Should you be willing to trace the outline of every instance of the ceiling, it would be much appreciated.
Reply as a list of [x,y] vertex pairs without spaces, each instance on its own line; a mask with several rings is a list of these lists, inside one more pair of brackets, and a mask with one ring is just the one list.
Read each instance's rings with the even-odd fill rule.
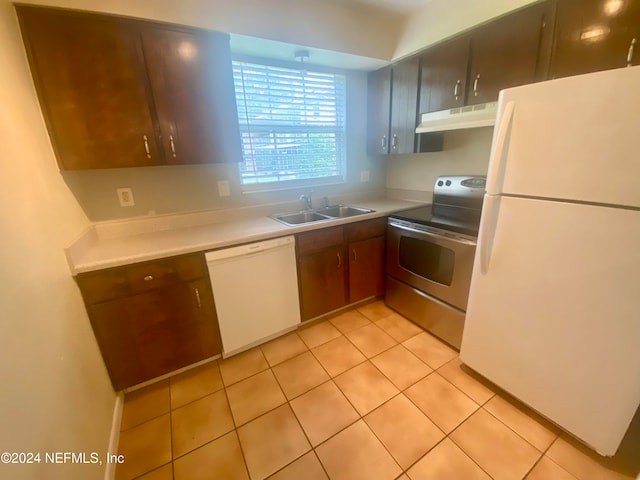
[[[268,58],[288,62],[296,60],[295,52],[299,50],[305,50],[309,52],[309,56],[305,63],[336,68],[370,71],[380,68],[389,62],[382,60],[365,57],[334,51],[325,50],[301,45],[297,45],[276,41],[236,34],[231,34],[231,46],[233,54],[255,57]],[[432,0],[328,0],[346,7],[363,7],[382,11],[404,16],[430,2]]]
[[423,6],[430,2],[432,0],[339,0],[340,3],[353,4],[359,4],[373,7],[401,14],[405,14]]

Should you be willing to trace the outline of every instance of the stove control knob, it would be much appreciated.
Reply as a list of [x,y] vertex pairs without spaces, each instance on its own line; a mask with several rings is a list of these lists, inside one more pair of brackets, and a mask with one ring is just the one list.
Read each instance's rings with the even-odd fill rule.
[[450,186],[452,182],[449,180],[446,181],[446,186]]
[[437,183],[438,186],[443,186],[443,181],[441,180],[440,179]]

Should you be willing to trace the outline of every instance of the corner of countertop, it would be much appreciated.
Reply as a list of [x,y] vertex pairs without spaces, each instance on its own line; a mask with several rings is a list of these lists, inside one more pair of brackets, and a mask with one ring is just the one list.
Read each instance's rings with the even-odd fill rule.
[[64,249],[65,256],[73,277],[78,274],[76,267],[80,260],[98,241],[98,236],[94,225],[89,225],[70,245],[70,246]]

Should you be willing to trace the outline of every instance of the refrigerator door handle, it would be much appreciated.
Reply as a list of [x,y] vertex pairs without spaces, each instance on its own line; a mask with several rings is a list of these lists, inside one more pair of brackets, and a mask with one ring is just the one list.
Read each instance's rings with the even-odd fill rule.
[[480,251],[480,266],[482,274],[486,274],[489,268],[493,247],[493,243],[497,226],[497,213],[499,209],[499,205],[500,197],[487,195],[484,200],[483,209],[483,219],[478,244]]
[[504,177],[505,157],[504,152],[510,125],[512,121],[515,107],[515,101],[509,101],[505,106],[498,128],[490,158],[489,163],[492,167],[488,172],[487,187],[487,194],[492,195],[501,193],[502,185],[502,178]]

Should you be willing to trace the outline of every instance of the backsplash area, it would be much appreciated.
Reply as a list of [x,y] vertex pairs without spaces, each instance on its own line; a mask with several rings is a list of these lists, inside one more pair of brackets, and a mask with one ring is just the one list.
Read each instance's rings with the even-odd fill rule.
[[469,174],[474,175],[486,175],[487,171],[493,132],[493,126],[473,129],[445,132],[444,145],[442,152],[406,155],[390,156],[386,164],[386,187],[388,192],[392,192],[392,196],[397,198],[414,199],[418,192],[427,192],[431,194],[437,177],[441,175]]

